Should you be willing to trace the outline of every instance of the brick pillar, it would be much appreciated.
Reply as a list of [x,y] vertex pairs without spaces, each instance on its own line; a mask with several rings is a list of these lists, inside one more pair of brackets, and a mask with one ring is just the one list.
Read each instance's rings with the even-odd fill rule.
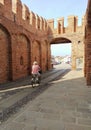
[[51,46],[49,41],[47,45],[48,45],[48,62],[47,60],[48,65],[48,69],[49,71],[52,67],[51,62]]
[[48,23],[48,30],[49,34],[52,33],[53,33],[54,27],[54,19],[51,19],[47,21]]
[[74,54],[72,57],[72,70],[75,70],[76,68],[76,58]]
[[68,16],[68,27],[69,31],[74,32],[76,32],[76,30],[78,22],[78,18],[74,16]]
[[86,54],[87,56],[86,52],[86,48],[85,41],[84,42],[84,75],[86,78]]
[[[86,49],[86,56],[85,54],[86,58],[85,56],[86,60],[85,58],[86,68],[86,75],[87,85],[91,85],[91,38],[90,37],[91,35],[88,35],[86,42],[86,47],[85,45]],[[91,28],[90,31],[89,33],[91,33]]]
[[75,43],[72,43],[72,70],[75,70],[76,68],[76,59],[75,48],[74,50],[75,46]]
[[48,49],[47,47],[48,55],[47,53],[48,57],[48,61],[47,62],[48,66],[48,70],[50,70],[51,66],[51,47],[49,42],[47,45]]
[[10,0],[4,0],[4,12],[3,12],[5,17],[6,17],[11,20],[13,19],[12,10],[12,1]]
[[64,17],[60,18],[56,21],[58,21],[58,31],[57,29],[58,33],[59,34],[65,33],[64,32],[64,18],[62,18]]
[[85,36],[85,51],[86,55],[85,56],[86,70],[86,77],[87,85],[91,85],[91,0],[88,0],[88,4],[86,14],[86,23]]

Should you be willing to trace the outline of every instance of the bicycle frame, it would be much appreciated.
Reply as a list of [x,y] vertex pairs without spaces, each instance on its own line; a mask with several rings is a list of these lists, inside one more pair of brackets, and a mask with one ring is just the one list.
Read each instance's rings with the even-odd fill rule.
[[37,84],[39,84],[39,75],[37,74],[32,74],[32,77],[31,81],[32,87],[36,85]]

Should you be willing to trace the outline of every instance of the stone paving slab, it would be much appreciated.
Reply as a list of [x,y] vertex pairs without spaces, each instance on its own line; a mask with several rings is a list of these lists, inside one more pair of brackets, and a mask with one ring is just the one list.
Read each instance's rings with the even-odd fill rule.
[[[26,82],[26,78],[24,84],[21,82],[22,80],[20,82],[18,81],[16,82],[16,86],[19,85],[21,86],[21,84],[24,85],[26,86],[24,87],[26,88],[21,89],[17,88],[20,90],[15,89],[11,89],[11,86],[13,83],[7,85],[6,83],[6,88],[10,88],[10,91],[9,89],[3,90],[0,91],[0,92],[2,96],[1,96],[2,98],[0,102],[0,120],[3,121],[7,116],[8,118],[8,115],[14,111],[16,111],[17,107],[22,105],[28,101],[28,100],[32,99],[32,96],[34,92],[36,92],[37,89],[41,89],[39,87],[37,88],[32,88],[31,84],[27,85],[25,85],[25,84]],[[56,70],[52,70],[54,71],[50,71],[42,75],[42,80],[41,85],[40,87],[52,80],[59,76],[61,74],[65,73],[65,70],[60,70],[62,71]],[[27,80],[30,84],[30,79],[28,79]],[[4,97],[3,95],[2,93],[4,93]],[[6,92],[6,97],[5,95]],[[14,85],[15,87],[15,84]]]
[[35,98],[35,100],[30,101],[30,102],[14,115],[5,122],[2,123],[0,127],[0,130],[91,130],[91,88],[88,88],[88,86],[86,86],[85,79],[81,71],[70,71],[70,72],[63,76],[64,77],[59,78],[56,80],[52,81],[48,84],[48,88]]

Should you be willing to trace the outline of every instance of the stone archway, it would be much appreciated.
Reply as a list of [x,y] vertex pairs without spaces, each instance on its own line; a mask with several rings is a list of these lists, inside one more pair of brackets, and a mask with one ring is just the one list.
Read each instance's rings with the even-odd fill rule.
[[[67,38],[64,37],[58,37],[58,38],[55,37],[55,38],[52,39],[51,43],[50,43],[51,46],[53,44],[53,45],[56,45],[56,44],[69,44],[69,43],[72,43],[72,41]],[[67,48],[65,48],[65,52],[67,51]],[[71,54],[71,59],[72,59],[72,54]],[[60,51],[62,51],[60,47]],[[72,51],[71,52],[72,53]],[[71,47],[72,48],[72,47]],[[72,49],[71,50],[72,50]],[[56,50],[57,51],[57,50]]]
[[11,63],[12,65],[11,52],[11,45],[10,36],[6,28],[1,25],[0,26],[0,83],[3,83],[8,81],[12,79],[12,66]]
[[72,64],[72,69],[76,69],[79,67],[77,66],[78,64],[77,65],[78,61],[76,60],[81,60],[79,61],[83,60],[84,55],[83,51],[84,51],[83,41],[82,40],[78,41],[76,41],[78,40],[70,37],[69,38],[63,37],[56,37],[58,38],[53,38],[51,42],[49,43],[52,44],[61,44],[72,43],[71,46],[71,57],[72,61],[71,66]]

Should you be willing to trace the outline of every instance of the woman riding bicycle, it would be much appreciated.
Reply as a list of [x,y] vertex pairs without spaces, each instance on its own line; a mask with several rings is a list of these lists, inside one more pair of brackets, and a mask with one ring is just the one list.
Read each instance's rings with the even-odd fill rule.
[[41,69],[37,62],[38,61],[34,61],[32,67],[32,76],[37,74],[39,79],[39,83],[40,82],[41,76],[39,72]]

